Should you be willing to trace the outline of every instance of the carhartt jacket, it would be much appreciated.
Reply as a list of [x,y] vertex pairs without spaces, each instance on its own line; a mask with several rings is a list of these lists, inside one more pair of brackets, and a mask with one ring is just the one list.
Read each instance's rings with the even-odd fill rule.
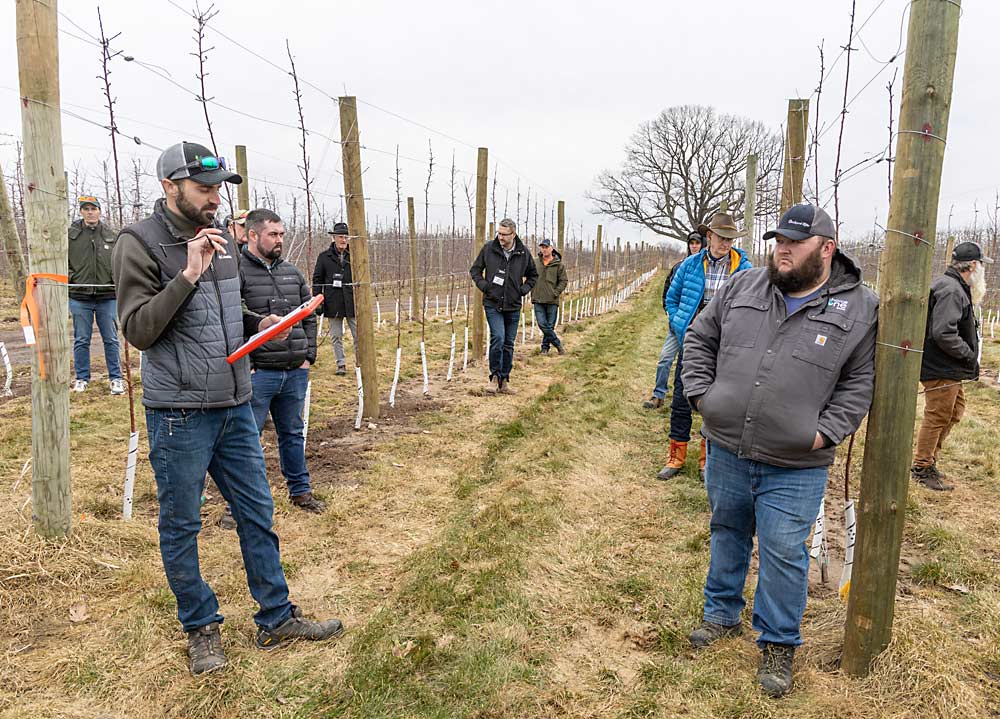
[[493,307],[501,311],[520,310],[523,296],[530,293],[536,282],[538,273],[533,259],[519,237],[515,235],[514,243],[510,257],[505,257],[498,238],[484,245],[470,269],[470,275],[477,287],[483,294],[484,305]]
[[920,381],[927,381],[940,379],[969,380],[979,378],[979,366],[977,362],[979,347],[977,322],[971,299],[971,290],[954,268],[948,268],[944,275],[934,280],[931,286],[923,354],[921,366]]
[[[834,256],[830,279],[819,295],[787,317],[784,298],[769,280],[766,268],[754,269],[734,275],[692,323],[685,338],[682,377],[687,399],[703,416],[703,431],[708,438],[741,457],[780,467],[803,468],[827,466],[834,462],[835,446],[858,428],[872,401],[878,300],[876,294],[862,284],[859,266],[838,250]],[[826,446],[812,451],[817,431],[824,437]]]
[[85,285],[69,287],[69,296],[78,299],[107,299],[116,297],[112,276],[112,254],[116,240],[116,234],[102,221],[92,228],[86,226],[81,218],[70,225],[68,232],[68,272],[70,285]]
[[548,265],[544,264],[541,253],[535,259],[535,263],[538,279],[531,292],[532,301],[536,304],[558,304],[561,296],[568,283],[568,276],[560,254],[555,249]]

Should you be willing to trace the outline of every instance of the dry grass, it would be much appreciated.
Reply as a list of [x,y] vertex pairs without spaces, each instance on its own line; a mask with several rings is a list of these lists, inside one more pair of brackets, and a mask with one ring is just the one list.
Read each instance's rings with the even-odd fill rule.
[[[404,403],[375,429],[353,434],[343,417],[353,417],[353,379],[333,377],[328,347],[315,374],[311,444],[318,488],[332,508],[320,518],[293,512],[276,481],[276,523],[293,598],[312,614],[343,616],[349,635],[335,645],[299,645],[265,656],[252,649],[252,611],[235,537],[207,525],[201,539],[202,568],[228,616],[223,633],[232,665],[225,673],[198,681],[188,677],[173,597],[166,588],[157,550],[153,485],[147,463],[140,464],[136,522],[116,520],[127,430],[127,409],[97,393],[72,398],[75,534],[63,544],[35,540],[22,504],[31,488],[17,478],[30,447],[27,398],[0,403],[0,622],[4,627],[0,716],[65,717],[125,716],[572,717],[987,717],[1000,707],[1000,595],[997,502],[1000,497],[1000,385],[970,386],[968,416],[950,440],[940,464],[960,485],[952,494],[911,491],[893,643],[867,680],[851,680],[836,670],[845,612],[833,589],[813,585],[803,629],[806,644],[796,658],[796,690],[782,702],[765,700],[752,684],[757,652],[748,636],[695,655],[684,638],[700,615],[702,585],[708,559],[707,504],[692,455],[685,474],[668,485],[651,479],[664,459],[666,414],[641,410],[663,332],[657,281],[629,307],[565,333],[570,356],[545,358],[519,350],[516,397],[479,398],[479,371],[444,386],[448,327],[430,325],[434,403],[419,397],[418,330],[405,338],[410,359]],[[828,507],[835,516],[843,483],[840,465],[831,473]],[[394,332],[384,332],[380,377],[390,376]],[[984,367],[1000,367],[1000,341],[988,345]],[[206,513],[214,518],[221,506],[213,499]]]

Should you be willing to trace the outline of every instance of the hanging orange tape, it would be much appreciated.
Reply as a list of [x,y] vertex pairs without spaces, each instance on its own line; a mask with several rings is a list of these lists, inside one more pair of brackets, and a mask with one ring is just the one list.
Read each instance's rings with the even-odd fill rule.
[[28,276],[26,284],[26,290],[20,306],[20,320],[26,345],[34,345],[38,348],[39,368],[40,378],[44,380],[46,376],[44,358],[41,349],[37,341],[38,331],[37,322],[39,314],[36,301],[34,295],[34,291],[40,279],[45,279],[64,284],[68,284],[68,276],[64,275],[48,273],[33,273]]

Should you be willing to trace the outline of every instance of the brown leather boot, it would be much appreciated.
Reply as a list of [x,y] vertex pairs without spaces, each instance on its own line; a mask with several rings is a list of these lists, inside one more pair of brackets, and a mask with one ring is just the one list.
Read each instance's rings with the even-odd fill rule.
[[707,456],[707,440],[702,436],[700,444],[699,469],[699,476],[703,482],[705,479],[705,467]]
[[671,478],[680,472],[686,459],[687,449],[688,443],[670,440],[670,455],[667,465],[657,474],[657,479],[666,480]]

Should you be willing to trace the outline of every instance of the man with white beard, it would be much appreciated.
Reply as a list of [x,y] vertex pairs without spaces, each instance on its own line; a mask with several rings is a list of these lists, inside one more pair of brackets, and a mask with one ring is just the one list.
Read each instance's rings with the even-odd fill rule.
[[917,440],[916,450],[911,475],[914,480],[933,491],[953,490],[955,485],[946,483],[936,464],[938,455],[948,434],[961,419],[965,409],[963,381],[979,379],[978,352],[979,348],[978,325],[974,307],[981,303],[985,293],[985,263],[992,262],[975,242],[962,242],[954,248],[950,264],[944,275],[935,280],[931,286],[920,380],[924,390],[925,402],[924,414]]

